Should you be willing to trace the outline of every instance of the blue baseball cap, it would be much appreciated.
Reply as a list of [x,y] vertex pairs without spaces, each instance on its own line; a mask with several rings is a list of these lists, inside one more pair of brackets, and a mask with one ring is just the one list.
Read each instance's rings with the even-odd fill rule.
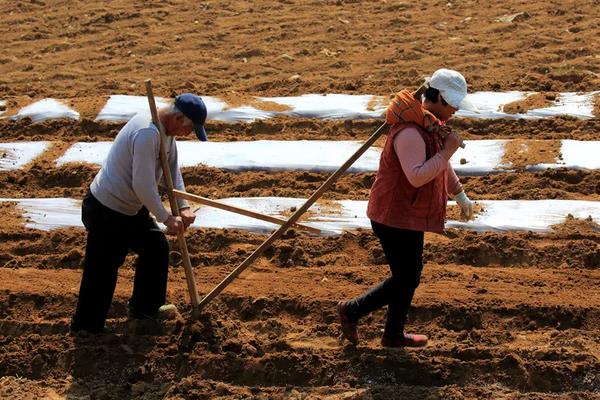
[[200,141],[207,141],[207,135],[204,126],[207,115],[207,109],[205,104],[201,97],[190,93],[179,94],[175,99],[175,106],[188,118],[192,121],[196,135]]

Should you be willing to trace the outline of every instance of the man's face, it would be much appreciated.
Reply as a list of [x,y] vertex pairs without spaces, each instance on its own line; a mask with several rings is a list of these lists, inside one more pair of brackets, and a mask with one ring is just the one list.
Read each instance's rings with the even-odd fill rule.
[[193,122],[182,113],[176,113],[170,115],[166,128],[167,128],[167,133],[171,136],[185,136],[189,134],[193,131]]

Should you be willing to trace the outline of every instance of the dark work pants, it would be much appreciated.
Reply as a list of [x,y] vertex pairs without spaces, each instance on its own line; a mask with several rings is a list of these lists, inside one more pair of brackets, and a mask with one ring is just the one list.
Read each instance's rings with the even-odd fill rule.
[[423,265],[422,257],[424,233],[420,231],[414,231],[394,228],[371,221],[372,227],[375,234],[379,239],[390,268],[392,276],[363,294],[349,301],[347,311],[350,320],[356,322],[362,317],[386,305],[388,306],[387,317],[384,335],[391,339],[402,337],[408,312],[415,290],[419,284]]
[[160,230],[146,208],[142,208],[135,216],[129,216],[115,211],[102,205],[89,191],[82,203],[82,220],[88,232],[83,272],[76,311],[72,321],[72,329],[99,332],[103,329],[116,285],[119,267],[123,264],[129,250],[134,251],[138,256],[135,273],[133,292],[128,304],[137,312],[153,314],[165,303],[168,271],[168,260],[169,246],[164,234]]

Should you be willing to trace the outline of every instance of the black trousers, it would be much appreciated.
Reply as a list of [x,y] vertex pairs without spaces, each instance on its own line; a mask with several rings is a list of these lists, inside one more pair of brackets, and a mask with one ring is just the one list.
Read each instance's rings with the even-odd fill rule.
[[353,322],[357,322],[360,318],[386,305],[388,307],[384,336],[392,339],[403,336],[408,311],[416,289],[419,285],[423,263],[422,257],[423,249],[424,233],[420,231],[414,231],[394,228],[371,221],[372,227],[375,234],[379,239],[391,271],[391,276],[365,293],[349,301],[347,311],[349,319]]
[[138,312],[153,314],[165,303],[168,269],[169,246],[165,237],[144,206],[134,217],[123,214],[102,205],[89,191],[82,203],[82,220],[88,232],[84,265],[77,306],[71,327],[75,330],[86,330],[92,332],[99,332],[103,329],[117,282],[118,271],[130,249],[138,255],[132,294],[128,305]]

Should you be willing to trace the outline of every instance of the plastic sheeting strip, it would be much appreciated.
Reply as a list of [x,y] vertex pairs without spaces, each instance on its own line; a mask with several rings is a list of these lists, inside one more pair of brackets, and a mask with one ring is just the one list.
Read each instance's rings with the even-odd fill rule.
[[68,118],[78,120],[79,118],[79,113],[75,111],[60,101],[51,98],[47,98],[21,108],[17,114],[11,117],[11,119],[16,120],[28,117],[31,118],[32,122],[40,122],[49,119],[53,119]]
[[530,168],[534,169],[559,168],[561,167],[572,169],[600,169],[600,141],[589,141],[561,140],[561,159],[554,163],[547,163],[535,165]]
[[[446,228],[455,228],[478,231],[525,231],[550,232],[553,225],[563,223],[569,215],[579,219],[591,218],[594,223],[600,224],[600,202],[571,200],[509,200],[489,201],[475,201],[484,208],[471,222],[447,221]],[[366,214],[367,201],[342,200],[317,203],[310,208],[302,222],[313,227],[323,230],[325,235],[334,235],[346,230],[361,229],[370,229],[370,224]],[[48,230],[65,227],[81,227],[80,208],[80,201],[68,198],[36,199],[6,199],[0,200],[16,202],[24,212],[23,216],[27,219],[26,226],[33,229]],[[277,228],[274,224],[204,206],[197,211],[197,219],[193,226],[197,228],[214,228],[241,229],[256,232],[267,232]],[[298,207],[306,200],[295,198],[285,198],[265,197],[263,198],[230,198],[220,200],[227,204],[278,217],[287,217],[293,207]]]
[[[276,117],[289,117],[331,119],[359,119],[382,118],[387,102],[382,96],[335,94],[308,94],[295,97],[257,97],[258,100],[271,102],[290,108],[286,111],[265,111],[248,105],[228,108],[226,102],[214,97],[202,97],[207,105],[209,119],[230,122],[249,122]],[[600,91],[579,94],[568,92],[559,94],[552,106],[528,111],[523,114],[509,114],[502,111],[504,105],[523,99],[535,92],[477,92],[470,95],[474,103],[478,106],[480,113],[460,111],[455,116],[459,117],[485,119],[506,118],[531,119],[567,115],[579,118],[592,118],[594,99]],[[97,117],[98,120],[118,121],[127,120],[138,112],[147,109],[147,99],[142,96],[112,95]],[[159,104],[166,101],[160,98]]]
[[[248,105],[229,107],[225,101],[215,97],[203,96],[208,112],[208,119],[229,122],[249,122],[277,117],[288,117],[330,119],[381,119],[388,100],[382,96],[337,94],[307,94],[294,97],[255,97],[258,101],[272,102],[290,109],[285,111],[268,111]],[[480,113],[460,111],[455,116],[460,117],[482,119],[507,118],[523,118],[527,119],[552,117],[560,115],[567,115],[579,118],[593,118],[594,98],[600,91],[584,93],[565,92],[558,95],[551,106],[527,111],[523,114],[508,114],[503,111],[504,105],[523,99],[536,93],[512,91],[509,92],[477,92],[470,95],[474,103],[478,106]],[[112,95],[97,116],[96,120],[115,121],[126,121],[139,112],[147,112],[147,98],[142,96]],[[64,118],[79,119],[79,114],[58,100],[47,98],[22,108],[12,119],[18,119],[29,117],[35,122],[51,119]],[[158,106],[165,105],[170,100],[163,98],[156,98]],[[6,101],[0,101],[0,106]]]
[[29,162],[43,153],[49,146],[50,142],[40,141],[38,142],[26,142],[4,143],[0,143],[0,171],[6,171],[19,169]]
[[4,100],[0,100],[0,117],[5,113],[5,109],[4,108],[6,104],[6,101]]
[[[201,165],[237,171],[250,170],[299,170],[321,172],[330,172],[335,170],[352,154],[360,147],[361,143],[356,141],[259,141],[215,142],[177,141],[179,162],[181,167],[188,167]],[[451,159],[451,163],[456,172],[461,175],[479,175],[511,170],[511,165],[502,163],[507,140],[475,140],[467,142],[466,149],[458,149]],[[563,140],[561,148],[562,159],[550,164],[531,165],[530,169],[558,168],[563,167],[575,169],[579,168],[600,169],[600,141],[583,141]],[[80,163],[84,162],[100,165],[106,157],[113,142],[84,142],[74,144],[57,161],[58,165],[75,162]],[[381,148],[371,148],[350,168],[349,172],[372,172],[378,169]]]

